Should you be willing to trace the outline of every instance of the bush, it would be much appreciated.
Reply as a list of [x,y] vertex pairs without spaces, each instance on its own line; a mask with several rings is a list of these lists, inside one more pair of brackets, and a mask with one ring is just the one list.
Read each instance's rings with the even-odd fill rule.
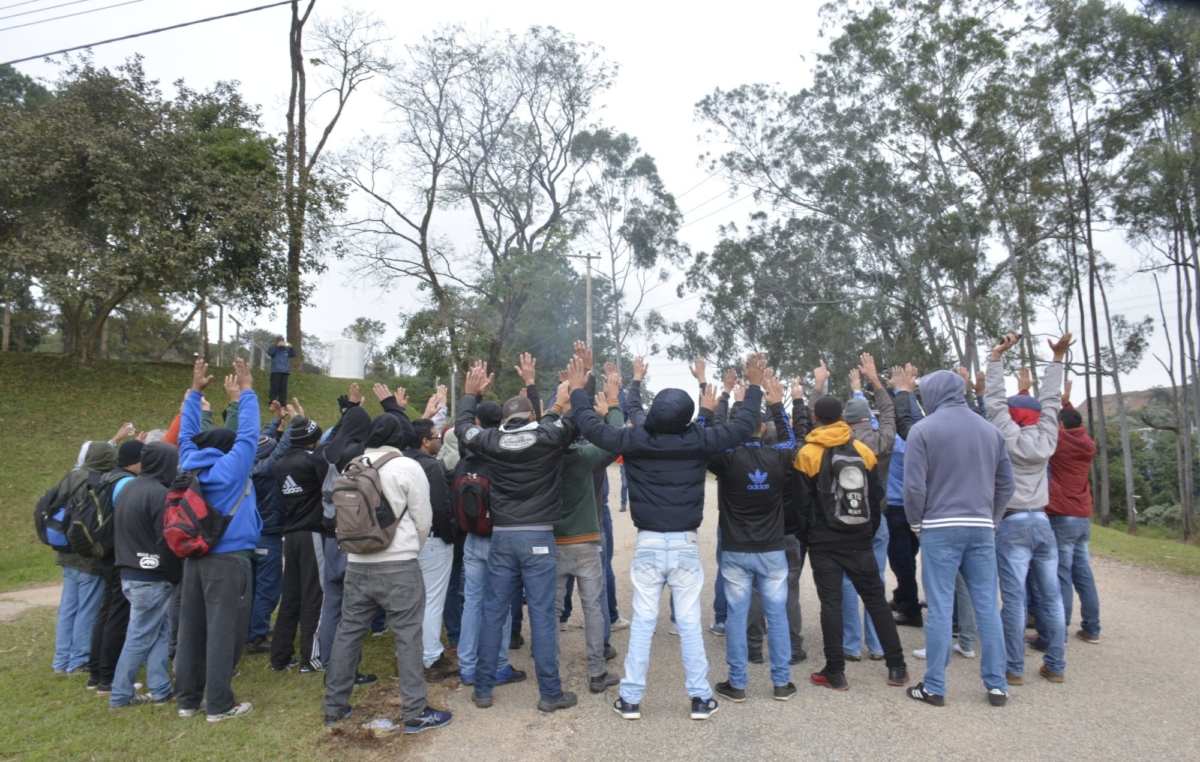
[[1181,505],[1160,504],[1147,507],[1141,511],[1138,520],[1139,525],[1148,528],[1159,528],[1173,530],[1181,529],[1182,525]]

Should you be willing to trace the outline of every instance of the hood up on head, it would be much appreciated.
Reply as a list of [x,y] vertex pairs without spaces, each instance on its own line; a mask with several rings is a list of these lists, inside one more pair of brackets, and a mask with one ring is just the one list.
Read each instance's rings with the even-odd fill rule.
[[964,395],[964,385],[962,377],[949,370],[940,370],[920,378],[919,385],[922,401],[931,414],[942,408],[957,405],[966,406],[966,401]]
[[191,436],[191,440],[199,450],[210,449],[215,449],[225,454],[230,452],[236,440],[237,434],[232,430],[222,427],[216,427]]
[[370,434],[365,444],[369,448],[376,448],[388,446],[403,450],[407,445],[405,434],[397,418],[388,412],[376,417],[372,422]]
[[643,425],[646,430],[658,433],[671,434],[681,433],[690,423],[695,410],[694,402],[688,394],[682,390],[674,388],[668,388],[656,395]]
[[117,450],[107,442],[94,441],[89,443],[82,466],[83,471],[97,473],[106,473],[115,467],[117,458]]
[[154,442],[146,445],[142,450],[141,459],[142,469],[140,474],[153,479],[168,487],[178,474],[179,456],[177,449],[172,445],[165,442]]

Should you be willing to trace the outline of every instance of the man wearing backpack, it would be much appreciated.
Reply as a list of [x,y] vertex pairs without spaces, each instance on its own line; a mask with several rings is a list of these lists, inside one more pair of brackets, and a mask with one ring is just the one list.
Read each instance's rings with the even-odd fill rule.
[[[147,445],[142,451],[141,472],[123,487],[115,503],[114,519],[116,532],[115,563],[121,582],[123,596],[127,598],[130,610],[128,629],[114,674],[109,705],[113,709],[149,702],[163,704],[173,697],[168,666],[169,630],[167,614],[173,586],[178,584],[182,572],[181,561],[166,548],[163,538],[163,516],[168,488],[178,472],[178,452],[174,446],[160,442]],[[146,682],[150,692],[146,695],[136,694],[134,681],[144,662],[146,666]]]
[[[674,603],[691,707],[690,718],[705,721],[719,708],[707,679],[708,664],[703,644],[700,598],[704,580],[696,530],[702,522],[706,473],[710,457],[748,439],[758,428],[762,398],[760,384],[765,374],[766,358],[756,353],[743,369],[749,386],[743,407],[728,425],[705,429],[691,422],[695,406],[689,394],[679,389],[667,389],[657,394],[647,415],[641,420],[640,390],[635,383],[628,398],[629,417],[636,425],[619,429],[604,425],[590,408],[584,388],[590,370],[575,357],[568,370],[572,402],[582,434],[591,442],[608,451],[623,455],[630,482],[630,507],[633,523],[639,528],[632,578],[634,586],[633,613],[620,696],[613,709],[625,719],[640,720],[651,644],[664,587],[669,587]],[[713,410],[701,408],[701,416],[710,417]],[[715,388],[707,402],[715,405]]]
[[[422,627],[425,608],[425,592],[418,557],[431,525],[430,486],[421,465],[401,454],[410,430],[386,412],[374,419],[363,455],[344,468],[334,493],[339,541],[350,551],[345,575],[343,609],[326,674],[326,688],[323,706],[326,727],[334,727],[351,716],[350,697],[355,684],[362,644],[379,607],[383,608],[395,637],[404,733],[412,734],[448,725],[452,714],[428,707],[423,665]],[[365,531],[370,538],[387,544],[370,546],[372,552],[354,552]],[[391,524],[384,524],[380,514],[386,514]],[[370,520],[365,525],[358,525],[364,517]]]
[[105,552],[101,560],[102,574],[105,580],[105,593],[94,629],[89,667],[90,677],[86,687],[96,689],[99,696],[111,694],[114,673],[126,636],[129,619],[129,602],[122,591],[120,575],[115,566],[115,526],[112,522],[116,498],[140,470],[140,461],[143,444],[139,439],[131,439],[121,444],[118,450],[116,467],[105,475],[94,495],[98,519],[102,526],[97,533]]
[[259,428],[259,407],[249,366],[239,358],[234,360],[235,382],[239,391],[238,431],[221,428],[200,432],[201,395],[212,379],[203,360],[195,361],[192,386],[183,407],[179,443],[181,471],[194,472],[207,504],[229,522],[208,554],[184,559],[178,643],[175,666],[179,716],[190,717],[203,709],[210,723],[243,716],[253,710],[250,702],[237,702],[230,683],[245,642],[253,599],[251,561],[262,528],[250,475],[255,459]]
[[843,405],[837,397],[828,394],[814,401],[813,413],[817,427],[807,435],[805,445],[796,456],[795,469],[800,472],[801,537],[808,549],[813,577],[821,607],[820,617],[825,656],[825,668],[809,676],[812,683],[837,690],[850,689],[844,674],[845,656],[843,649],[843,575],[849,576],[877,630],[888,669],[887,684],[902,687],[909,680],[902,647],[888,603],[871,542],[881,522],[882,487],[876,469],[878,460],[868,446],[854,439],[843,417]]
[[486,364],[478,361],[467,376],[456,419],[457,436],[466,450],[481,456],[491,479],[490,515],[493,531],[488,557],[487,592],[484,605],[473,699],[478,708],[492,707],[501,632],[515,593],[523,588],[529,609],[533,653],[540,691],[539,710],[546,712],[572,707],[578,702],[575,693],[563,690],[558,668],[555,605],[557,566],[553,525],[562,518],[561,473],[564,454],[578,433],[574,421],[535,422],[532,404],[527,396],[516,396],[503,403],[504,420],[498,429],[485,429],[475,424],[477,400],[495,379],[487,374]]
[[[83,672],[90,659],[92,637],[104,590],[100,559],[83,557],[69,549],[64,528],[59,535],[55,563],[63,568],[63,589],[60,600],[56,632],[55,651],[52,667],[57,674],[73,674]],[[98,488],[104,475],[114,467],[116,460],[116,449],[108,442],[90,442],[86,447],[82,466],[67,474],[42,500],[49,500],[53,508],[64,508],[68,518],[72,505],[79,501],[92,499],[92,490]]]
[[288,425],[292,448],[274,464],[273,474],[287,510],[287,517],[283,529],[283,552],[284,566],[281,600],[276,618],[270,653],[271,668],[280,673],[292,667],[297,625],[300,637],[299,672],[303,675],[319,672],[321,668],[320,642],[317,635],[320,622],[323,599],[318,553],[323,554],[323,514],[322,487],[328,462],[312,453],[320,441],[322,429],[314,420],[299,415]]

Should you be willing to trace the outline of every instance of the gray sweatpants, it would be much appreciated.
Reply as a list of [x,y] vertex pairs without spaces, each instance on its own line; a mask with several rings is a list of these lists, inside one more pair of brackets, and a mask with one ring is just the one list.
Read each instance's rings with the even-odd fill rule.
[[325,677],[326,692],[323,704],[325,716],[340,717],[348,706],[360,660],[362,644],[370,632],[370,626],[380,606],[386,611],[388,623],[395,637],[403,717],[406,721],[420,716],[427,707],[423,660],[422,627],[425,605],[425,588],[418,561],[414,559],[373,563],[348,563],[344,580],[342,616],[337,628]]
[[601,601],[603,590],[604,575],[600,544],[594,543],[557,544],[557,591],[556,600],[557,618],[561,619],[564,606],[567,578],[574,575],[584,615],[585,637],[587,648],[589,675],[596,678],[607,671],[604,643],[607,600],[602,614]]
[[176,691],[179,709],[197,709],[207,693],[206,711],[210,716],[232,710],[236,702],[231,685],[232,676],[246,640],[253,601],[252,563],[246,558],[230,553],[211,553],[203,557],[185,559],[182,581],[178,642],[175,664]]

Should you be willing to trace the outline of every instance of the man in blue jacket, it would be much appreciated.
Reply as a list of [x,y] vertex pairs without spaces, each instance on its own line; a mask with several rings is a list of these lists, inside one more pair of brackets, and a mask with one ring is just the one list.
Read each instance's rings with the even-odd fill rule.
[[[572,359],[567,376],[581,435],[604,450],[624,456],[630,483],[631,518],[639,530],[631,577],[634,585],[633,615],[621,694],[614,704],[615,711],[628,720],[640,719],[651,645],[664,585],[669,587],[674,601],[693,720],[705,720],[718,709],[707,677],[708,665],[702,641],[700,596],[704,581],[696,531],[702,520],[708,458],[751,438],[760,423],[765,357],[755,353],[743,370],[749,385],[742,409],[728,425],[706,429],[691,422],[695,404],[685,391],[667,388],[656,396],[643,424],[619,429],[604,425],[591,409],[584,387],[590,372],[579,358]],[[710,386],[700,415],[711,417],[716,389]]]
[[282,337],[277,337],[275,345],[267,349],[267,355],[271,358],[269,399],[277,401],[282,405],[286,406],[288,399],[288,383],[290,372],[290,359],[296,357],[296,350]]
[[233,517],[216,546],[205,556],[185,559],[181,590],[181,611],[175,669],[179,716],[192,717],[203,708],[210,723],[249,714],[253,705],[235,700],[231,685],[232,674],[246,639],[253,598],[251,562],[257,546],[262,525],[250,476],[255,462],[259,429],[259,408],[248,365],[239,358],[234,361],[235,378],[227,381],[239,389],[238,431],[220,427],[201,432],[201,397],[213,377],[207,375],[208,363],[198,359],[194,367],[192,387],[183,405],[179,441],[181,471],[195,471],[205,500],[221,514]]

